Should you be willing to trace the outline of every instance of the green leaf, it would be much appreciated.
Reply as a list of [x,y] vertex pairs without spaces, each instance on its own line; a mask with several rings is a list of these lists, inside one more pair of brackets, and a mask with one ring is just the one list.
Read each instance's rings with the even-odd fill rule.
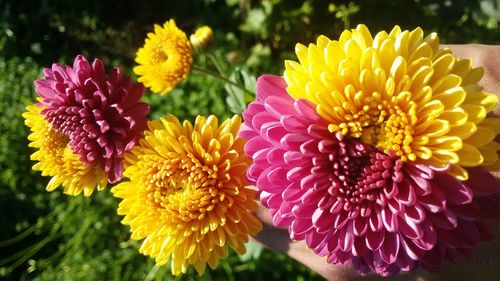
[[[228,93],[226,100],[227,103],[231,112],[236,114],[240,114],[246,109],[247,103],[253,100],[253,96],[250,95],[243,90],[229,84],[225,84],[225,88]],[[229,77],[229,80],[241,85],[247,90],[252,93],[255,93],[256,81],[255,77],[246,70],[237,68]]]

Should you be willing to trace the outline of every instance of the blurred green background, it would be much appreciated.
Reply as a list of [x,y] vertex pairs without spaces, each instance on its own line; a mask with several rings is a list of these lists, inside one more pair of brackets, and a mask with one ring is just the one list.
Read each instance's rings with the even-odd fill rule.
[[[284,59],[293,58],[294,43],[311,43],[320,33],[335,39],[343,29],[365,23],[373,32],[392,28],[395,23],[408,30],[420,25],[427,33],[437,30],[443,43],[473,43],[500,44],[500,0],[451,0],[313,1],[270,0],[266,1],[226,0],[173,1],[169,0],[141,1],[99,1],[41,0],[9,1],[1,0],[0,5],[0,275],[0,280],[294,280],[322,280],[319,276],[285,256],[251,245],[248,255],[239,257],[233,253],[215,270],[209,270],[201,277],[192,271],[182,277],[174,278],[170,275],[168,266],[156,268],[151,259],[137,254],[139,243],[129,240],[129,228],[120,224],[116,211],[117,202],[108,191],[94,193],[90,198],[63,196],[59,190],[49,193],[43,191],[48,179],[32,171],[29,156],[32,152],[27,145],[28,130],[23,124],[21,113],[35,98],[33,81],[41,76],[41,69],[55,62],[70,63],[77,54],[82,53],[90,59],[98,57],[104,60],[108,67],[119,66],[131,75],[136,49],[142,46],[146,33],[151,31],[154,23],[160,24],[170,18],[176,19],[178,25],[189,34],[198,26],[209,25],[215,30],[215,40],[205,53],[196,55],[195,64],[214,69],[253,90],[254,78],[264,73],[282,74]],[[211,114],[224,118],[241,111],[248,100],[239,99],[240,94],[209,77],[194,74],[166,97],[147,94],[144,99],[152,105],[151,119],[172,112],[182,119]]]

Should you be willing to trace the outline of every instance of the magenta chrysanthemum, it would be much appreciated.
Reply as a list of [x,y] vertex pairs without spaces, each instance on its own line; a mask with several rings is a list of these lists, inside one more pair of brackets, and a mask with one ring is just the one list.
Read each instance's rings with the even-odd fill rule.
[[51,68],[44,69],[44,78],[35,81],[36,90],[41,98],[41,105],[47,107],[41,112],[54,129],[61,132],[69,137],[73,152],[79,155],[82,162],[89,164],[98,163],[103,167],[111,183],[118,181],[122,178],[122,161],[125,151],[132,149],[146,127],[146,116],[149,111],[149,106],[139,101],[145,91],[143,85],[134,83],[127,77],[123,75],[120,69],[115,67],[107,77],[103,62],[96,58],[91,66],[84,56],[80,55],[74,60],[73,67],[53,64]]
[[266,75],[257,80],[257,97],[243,114],[246,126],[239,135],[248,140],[244,150],[254,161],[248,171],[248,178],[259,188],[261,202],[271,211],[274,226],[288,227],[291,240],[303,240],[318,255],[327,257],[327,262],[344,264],[350,262],[363,274],[373,271],[385,276],[420,267],[433,271],[439,269],[442,265],[469,254],[480,242],[491,238],[488,229],[489,220],[500,215],[500,193],[498,181],[482,167],[467,168],[469,179],[461,182],[448,173],[446,168],[432,168],[417,161],[404,161],[392,151],[388,153],[338,132],[329,132],[328,122],[316,113],[315,105],[304,99],[294,99],[287,94],[285,81],[281,77]]

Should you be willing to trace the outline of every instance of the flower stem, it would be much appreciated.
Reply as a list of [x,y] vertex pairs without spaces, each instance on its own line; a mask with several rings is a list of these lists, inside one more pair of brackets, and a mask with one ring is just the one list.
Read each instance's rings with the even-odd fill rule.
[[212,77],[237,88],[241,90],[246,93],[253,94],[251,91],[245,88],[241,85],[235,82],[228,79],[229,78],[224,77],[217,73],[211,70],[207,69],[194,65],[192,67],[192,71],[195,72],[208,75]]

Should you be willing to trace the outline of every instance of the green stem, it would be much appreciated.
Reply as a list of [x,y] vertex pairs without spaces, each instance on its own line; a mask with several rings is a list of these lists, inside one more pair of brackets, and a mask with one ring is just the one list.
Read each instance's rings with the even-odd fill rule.
[[224,77],[213,71],[193,65],[192,67],[192,71],[195,72],[208,75],[212,77],[237,88],[241,90],[246,93],[253,94],[252,92],[245,88],[241,85],[228,79],[229,78]]
[[159,266],[156,265],[155,264],[147,275],[145,279],[145,281],[150,281],[154,279],[152,278],[154,278],[156,274],[159,269]]
[[7,268],[7,272],[11,272],[30,258],[43,248],[46,244],[59,238],[64,235],[58,231],[68,215],[71,213],[76,205],[74,200],[72,200],[69,205],[61,216],[57,220],[53,225],[51,230],[47,236],[42,240],[31,246],[22,250],[15,254],[0,261],[0,265],[2,266],[15,260],[16,261]]
[[58,233],[58,234],[50,236],[48,236],[35,245],[34,247],[30,248],[30,251],[25,255],[18,259],[17,261],[7,268],[7,272],[11,272],[12,271],[19,266],[29,259],[50,242],[58,238],[63,236],[63,234],[62,233]]
[[[2,241],[0,241],[0,248],[4,247],[17,242],[23,239],[32,233],[36,230],[44,230],[45,227],[46,229],[46,225],[42,224],[43,223],[36,222],[22,232],[15,236],[9,239]],[[45,221],[47,221],[52,218],[55,214],[54,210],[45,217],[40,220]]]
[[221,67],[220,66],[216,58],[213,54],[208,54],[208,56],[214,65],[220,75],[223,75],[224,74]]

